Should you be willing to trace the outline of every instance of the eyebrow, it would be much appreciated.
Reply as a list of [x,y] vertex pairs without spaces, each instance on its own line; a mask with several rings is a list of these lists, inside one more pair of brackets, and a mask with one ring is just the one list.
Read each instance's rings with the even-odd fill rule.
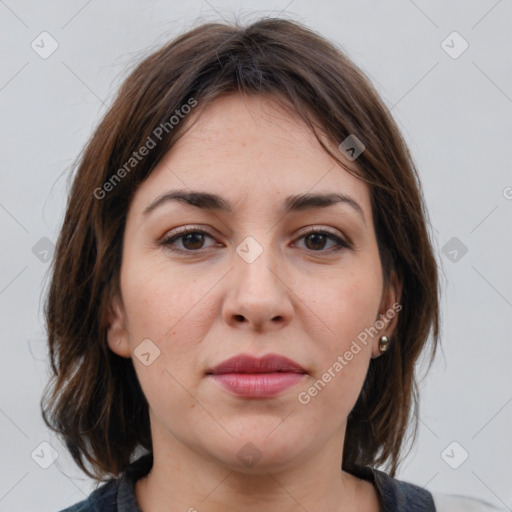
[[[219,195],[200,191],[174,190],[163,194],[159,196],[146,207],[143,212],[143,217],[147,216],[158,207],[166,203],[176,201],[188,205],[194,206],[201,209],[229,213],[233,213],[233,208],[230,202]],[[309,210],[317,208],[325,208],[339,203],[348,205],[357,212],[361,217],[366,225],[366,221],[363,210],[359,204],[351,197],[340,193],[308,193],[289,196],[284,200],[283,212],[286,213]]]

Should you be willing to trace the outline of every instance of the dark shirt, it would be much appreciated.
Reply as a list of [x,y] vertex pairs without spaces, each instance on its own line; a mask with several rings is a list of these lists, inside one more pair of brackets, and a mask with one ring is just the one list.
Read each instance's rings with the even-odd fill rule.
[[[135,484],[136,480],[148,474],[153,464],[152,454],[146,454],[132,463],[122,477],[108,481],[92,492],[88,498],[60,512],[141,512],[136,499],[135,490]],[[378,470],[367,467],[359,467],[350,471],[353,475],[373,483],[377,490],[381,506],[381,512],[436,512],[432,495],[429,491],[415,485],[397,480]]]

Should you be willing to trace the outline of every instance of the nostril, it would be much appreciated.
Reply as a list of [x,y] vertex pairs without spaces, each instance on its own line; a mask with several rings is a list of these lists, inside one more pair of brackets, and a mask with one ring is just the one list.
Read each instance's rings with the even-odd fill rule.
[[235,320],[242,322],[245,320],[244,316],[242,315],[235,315]]

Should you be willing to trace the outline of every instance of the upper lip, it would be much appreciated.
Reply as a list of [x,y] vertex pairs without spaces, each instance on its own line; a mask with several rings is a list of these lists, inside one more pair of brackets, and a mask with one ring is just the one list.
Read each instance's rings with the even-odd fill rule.
[[270,353],[261,357],[257,357],[249,354],[242,354],[229,358],[213,368],[207,371],[207,374],[212,374],[216,375],[220,374],[241,373],[264,373],[283,372],[306,373],[305,369],[296,362],[282,355]]

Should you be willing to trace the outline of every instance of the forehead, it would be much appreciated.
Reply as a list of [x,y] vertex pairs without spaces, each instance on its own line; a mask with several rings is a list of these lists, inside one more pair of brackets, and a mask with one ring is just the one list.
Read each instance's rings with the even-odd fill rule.
[[[195,154],[188,154],[187,158],[191,160],[196,156],[208,153],[214,158],[231,158],[238,162],[245,159],[249,165],[251,157],[256,157],[260,164],[267,164],[269,168],[275,167],[270,164],[276,160],[294,162],[304,158],[308,161],[317,161],[319,165],[332,162],[330,158],[321,147],[311,130],[298,115],[292,113],[278,98],[268,95],[244,95],[233,93],[215,100],[202,111],[196,111],[184,120],[186,126],[191,127],[185,136],[177,141],[172,150],[175,155],[179,153],[179,157],[183,158],[185,153],[193,149]],[[209,159],[202,164],[208,165]]]
[[[311,130],[302,119],[288,111],[273,97],[232,94],[217,99],[201,111],[197,110],[182,121],[187,129],[171,148],[145,182],[139,187],[133,201],[138,210],[142,209],[157,196],[168,190],[179,189],[199,189],[215,193],[224,197],[231,203],[257,201],[258,206],[272,207],[278,197],[282,198],[292,195],[321,192],[337,192],[352,196],[365,210],[370,208],[369,190],[366,184],[352,175],[325,151]],[[324,141],[336,151],[334,144],[321,135]]]

